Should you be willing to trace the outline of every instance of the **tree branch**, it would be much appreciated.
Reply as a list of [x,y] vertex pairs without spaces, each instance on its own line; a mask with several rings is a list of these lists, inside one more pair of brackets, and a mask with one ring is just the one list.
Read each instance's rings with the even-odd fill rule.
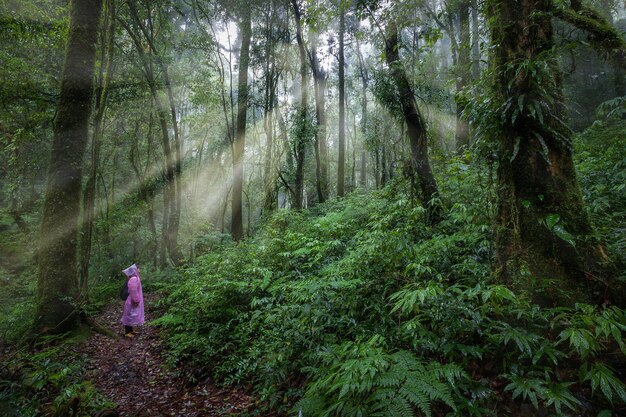
[[618,67],[623,68],[626,66],[626,42],[615,28],[602,16],[594,10],[583,5],[576,1],[572,1],[570,9],[555,9],[554,16],[570,24],[583,31],[587,32],[589,41],[594,48],[603,53]]

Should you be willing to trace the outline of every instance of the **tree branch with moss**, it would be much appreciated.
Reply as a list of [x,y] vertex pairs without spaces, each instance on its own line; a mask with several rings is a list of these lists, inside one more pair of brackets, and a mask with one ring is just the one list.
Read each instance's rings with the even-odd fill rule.
[[611,25],[609,21],[598,12],[584,5],[578,0],[572,0],[570,4],[570,8],[556,8],[554,12],[555,17],[560,19],[587,33],[589,42],[595,49],[604,54],[606,58],[610,60],[619,68],[626,66],[626,42],[617,29]]

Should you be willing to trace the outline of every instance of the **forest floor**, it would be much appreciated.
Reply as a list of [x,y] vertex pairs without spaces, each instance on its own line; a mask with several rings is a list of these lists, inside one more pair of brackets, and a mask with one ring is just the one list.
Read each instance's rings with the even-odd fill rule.
[[96,389],[108,399],[117,404],[120,415],[130,417],[153,416],[183,416],[187,417],[202,416],[212,417],[237,415],[249,406],[250,398],[244,392],[220,388],[207,381],[192,385],[167,365],[157,328],[148,323],[160,314],[154,307],[159,296],[155,294],[145,294],[146,324],[136,329],[136,338],[130,339],[123,337],[123,328],[119,322],[123,305],[119,299],[107,305],[96,318],[98,322],[118,334],[118,339],[95,333],[84,345],[82,351],[88,358],[86,378],[92,381]]

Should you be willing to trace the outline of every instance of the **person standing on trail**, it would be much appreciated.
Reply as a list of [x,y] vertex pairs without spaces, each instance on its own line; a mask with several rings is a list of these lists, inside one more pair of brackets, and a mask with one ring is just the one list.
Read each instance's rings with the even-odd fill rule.
[[120,321],[124,326],[125,331],[124,336],[128,338],[133,338],[134,336],[133,326],[139,326],[144,324],[144,305],[141,281],[140,282],[139,271],[138,265],[134,264],[122,271],[127,276],[128,294],[124,306],[124,311]]

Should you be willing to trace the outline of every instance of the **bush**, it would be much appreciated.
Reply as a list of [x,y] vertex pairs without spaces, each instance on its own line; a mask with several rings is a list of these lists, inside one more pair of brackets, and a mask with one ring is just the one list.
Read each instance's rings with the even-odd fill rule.
[[112,406],[95,389],[90,381],[85,381],[83,375],[84,364],[83,359],[73,354],[70,346],[71,340],[62,342],[64,335],[44,338],[33,352],[25,349],[14,351],[3,358],[0,364],[0,415],[8,417],[47,416],[63,417],[71,415],[78,417],[88,417],[97,410]]
[[[513,414],[524,402],[530,409],[548,409],[559,415],[587,409],[591,397],[596,409],[618,407],[624,402],[623,339],[626,323],[623,310],[582,305],[556,309],[531,304],[529,294],[515,293],[492,280],[493,241],[490,220],[496,207],[489,172],[471,162],[471,153],[443,168],[440,185],[448,215],[436,228],[427,225],[425,211],[405,180],[396,176],[385,189],[364,195],[358,193],[299,212],[280,210],[271,214],[255,237],[236,245],[231,243],[213,244],[211,250],[181,272],[181,284],[167,299],[168,313],[156,322],[165,329],[171,360],[185,364],[191,380],[209,374],[226,384],[247,384],[261,401],[260,414],[302,412],[307,416],[357,416],[435,414],[483,416],[497,409]],[[606,228],[611,231],[617,219],[607,220]]]

